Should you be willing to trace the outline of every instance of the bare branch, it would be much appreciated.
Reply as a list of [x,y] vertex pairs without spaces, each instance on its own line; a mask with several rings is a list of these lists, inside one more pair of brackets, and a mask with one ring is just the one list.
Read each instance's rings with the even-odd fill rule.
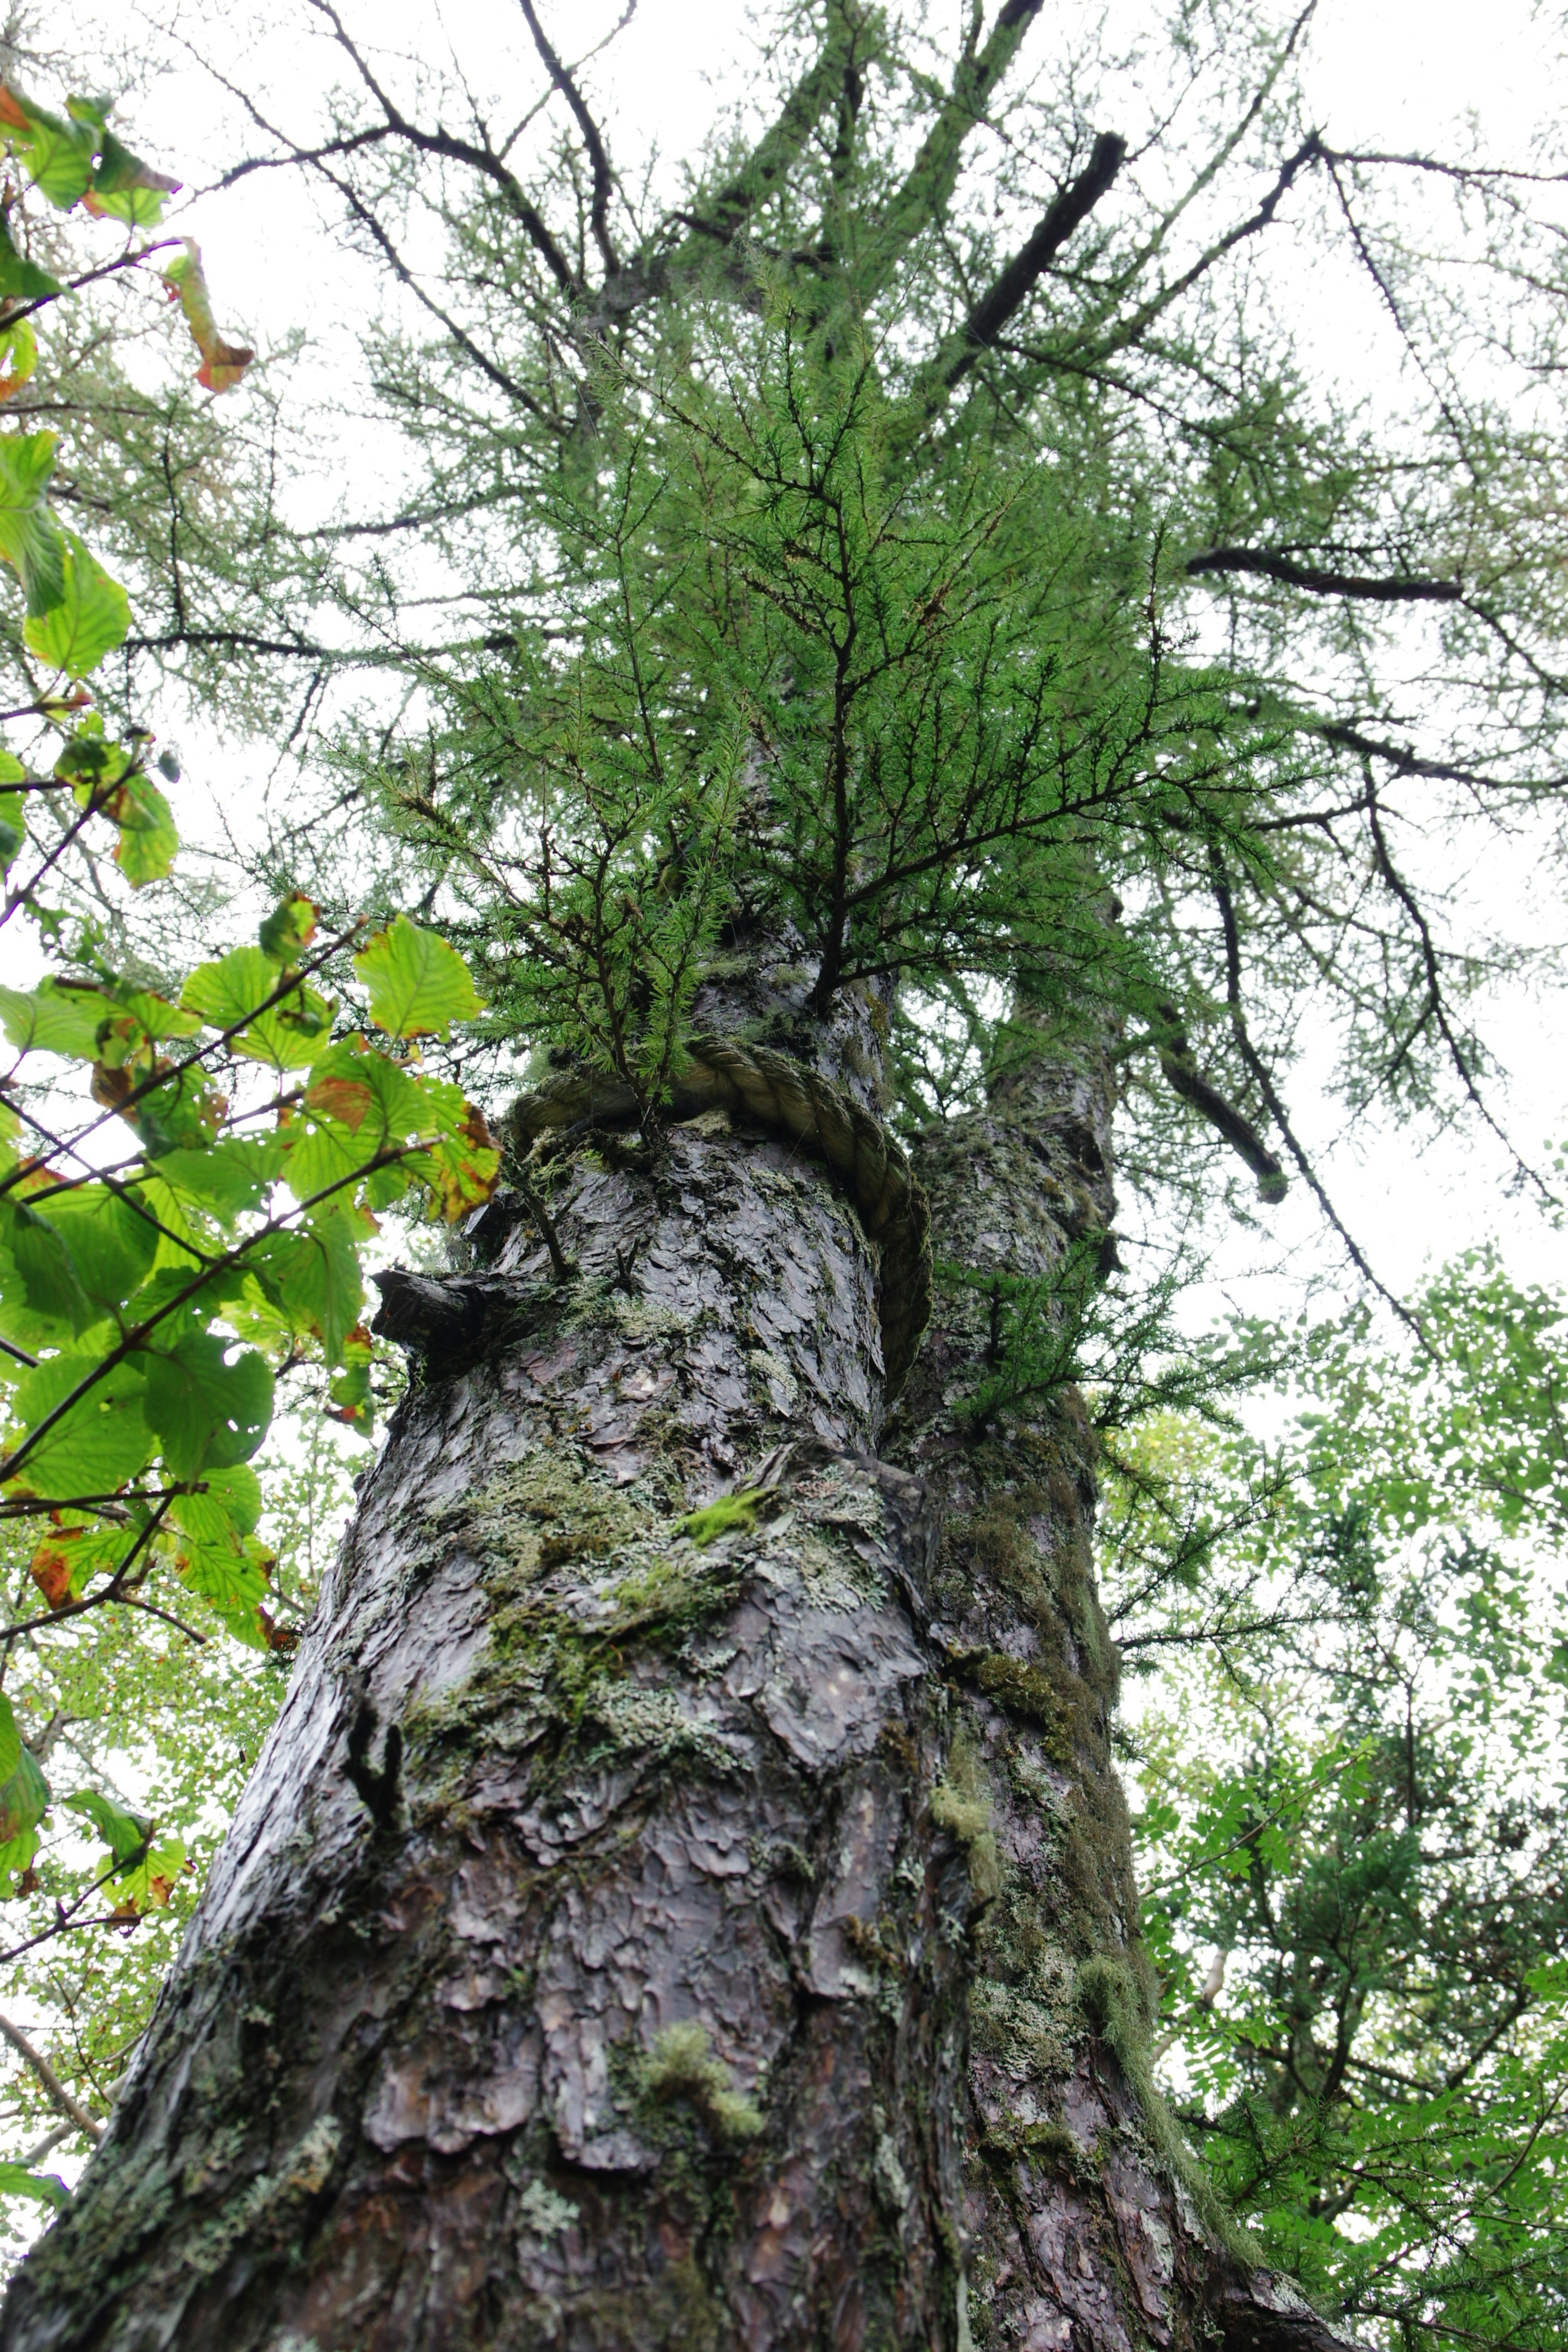
[[954,387],[984,351],[992,347],[1060,249],[1112,185],[1127,152],[1126,142],[1114,132],[1098,135],[1088,167],[1058,194],[1026,245],[1002,272],[993,287],[972,310],[959,335],[963,350],[945,369],[945,384]]
[[1302,564],[1289,557],[1264,550],[1221,546],[1188,559],[1184,568],[1194,577],[1237,572],[1256,575],[1317,593],[1389,603],[1458,602],[1464,592],[1455,582],[1399,575],[1377,578],[1351,574]]
[[64,2085],[52,2065],[21,2029],[0,2013],[0,2032],[35,2074],[55,2108],[94,2142],[101,2136],[102,2126]]
[[592,232],[608,277],[617,274],[620,266],[609,235],[607,215],[614,177],[603,137],[574,79],[546,35],[531,0],[519,2],[540,56],[555,87],[566,100],[581,131],[593,174],[593,191],[590,217]]

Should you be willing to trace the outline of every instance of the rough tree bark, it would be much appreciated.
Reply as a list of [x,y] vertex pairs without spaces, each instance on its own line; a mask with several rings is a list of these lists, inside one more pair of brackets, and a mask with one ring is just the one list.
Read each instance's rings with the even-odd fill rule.
[[[885,1427],[877,1253],[830,1177],[760,1125],[714,1109],[658,1137],[565,1135],[538,1182],[567,1280],[524,1215],[489,1267],[395,1301],[424,1366],[372,1473],[289,1691],[126,2087],[78,2195],[18,2275],[0,2325],[3,2352],[689,2352],[1231,2346],[1328,2352],[1333,2333],[1208,2221],[1152,2087],[1127,1822],[1107,1742],[1117,1671],[1091,1575],[1094,1437],[1074,1393],[1001,1432],[952,1412],[990,1340],[984,1297],[947,1288],[903,1402]],[[979,1114],[927,1139],[938,1259],[1038,1272],[1111,1218],[1110,1060],[1040,1041]],[[826,1025],[800,1017],[811,975],[785,966],[698,1009],[716,1027],[771,999],[774,1042],[866,1106],[877,1101],[879,1005],[853,996]]]

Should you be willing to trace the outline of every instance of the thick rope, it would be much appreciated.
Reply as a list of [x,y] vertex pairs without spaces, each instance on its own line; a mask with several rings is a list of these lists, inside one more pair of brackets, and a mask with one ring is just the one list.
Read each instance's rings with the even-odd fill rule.
[[[909,1374],[931,1308],[932,1270],[928,1202],[901,1143],[845,1093],[788,1057],[766,1046],[745,1046],[732,1039],[704,1035],[688,1041],[689,1066],[669,1088],[674,1109],[682,1117],[715,1108],[742,1111],[822,1160],[853,1202],[867,1235],[879,1245],[879,1307],[889,1402],[898,1394]],[[516,1100],[507,1118],[508,1134],[521,1159],[545,1132],[587,1121],[616,1127],[638,1117],[638,1098],[626,1083],[604,1075],[570,1073]]]

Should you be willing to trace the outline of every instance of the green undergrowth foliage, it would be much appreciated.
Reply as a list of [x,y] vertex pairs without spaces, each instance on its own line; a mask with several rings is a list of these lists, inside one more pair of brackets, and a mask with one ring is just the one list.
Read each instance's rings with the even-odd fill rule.
[[[0,1980],[25,2014],[5,2044],[23,2067],[7,2117],[18,2155],[0,2171],[0,2194],[52,2200],[65,2192],[35,2165],[61,2137],[77,2147],[106,2108],[195,1889],[275,1706],[341,1494],[310,1412],[368,1437],[377,1350],[364,1324],[363,1263],[386,1213],[451,1223],[489,1197],[500,1155],[462,1090],[426,1069],[420,1045],[480,1012],[469,972],[447,940],[402,916],[320,940],[310,901],[288,889],[251,940],[162,968],[121,952],[137,894],[168,889],[179,837],[165,791],[180,772],[144,721],[121,724],[98,700],[102,667],[131,630],[130,600],[61,514],[55,432],[0,426],[0,550],[16,590],[0,629],[20,652],[28,685],[0,754],[0,929],[26,926],[44,976],[0,991]],[[105,276],[157,276],[199,348],[205,393],[235,394],[252,356],[219,335],[194,242],[148,238],[175,185],[129,153],[99,103],[73,97],[58,115],[0,82],[0,124],[12,176],[0,214],[0,400],[21,393],[39,360],[34,321]],[[256,1464],[272,1424],[279,1380],[310,1370],[317,1395],[265,1488]],[[286,1566],[265,1518],[269,1503],[289,1540]]]
[[1477,1253],[1441,1271],[1416,1298],[1430,1354],[1379,1345],[1363,1313],[1295,1334],[1297,1415],[1276,1445],[1166,1415],[1120,1444],[1106,1536],[1109,1607],[1129,1670],[1149,1675],[1129,1734],[1143,1807],[1135,1818],[1147,1938],[1164,1988],[1153,2034],[1161,2078],[1218,2195],[1325,2310],[1388,2346],[1471,2344],[1534,2352],[1568,2343],[1568,2232],[1561,2188],[1568,2150],[1568,1631],[1555,1565],[1568,1490],[1568,1457],[1557,1399],[1563,1303]]

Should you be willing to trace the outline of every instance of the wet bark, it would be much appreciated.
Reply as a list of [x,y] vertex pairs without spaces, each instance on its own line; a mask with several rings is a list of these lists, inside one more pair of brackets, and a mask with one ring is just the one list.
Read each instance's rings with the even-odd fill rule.
[[[288,1696],[110,2124],[73,2203],[22,2270],[0,2322],[3,2352],[690,2352],[1226,2346],[1328,2352],[1333,2334],[1216,2232],[1147,2079],[1148,2009],[1124,1811],[1108,1748],[1116,1667],[1091,1576],[1094,1435],[1071,1391],[991,1428],[955,1411],[992,1344],[984,1294],[949,1288],[897,1413],[884,1414],[876,1251],[831,1181],[773,1135],[713,1110],[658,1138],[570,1137],[536,1181],[570,1281],[558,1279],[538,1220],[502,1218],[494,1264],[388,1302],[426,1367],[372,1472]],[[926,1139],[939,1260],[1041,1273],[1110,1218],[1109,1060],[1037,1043],[983,1113]],[[875,1099],[878,1006],[864,999],[807,1030],[783,973],[776,1039],[865,1103]]]

